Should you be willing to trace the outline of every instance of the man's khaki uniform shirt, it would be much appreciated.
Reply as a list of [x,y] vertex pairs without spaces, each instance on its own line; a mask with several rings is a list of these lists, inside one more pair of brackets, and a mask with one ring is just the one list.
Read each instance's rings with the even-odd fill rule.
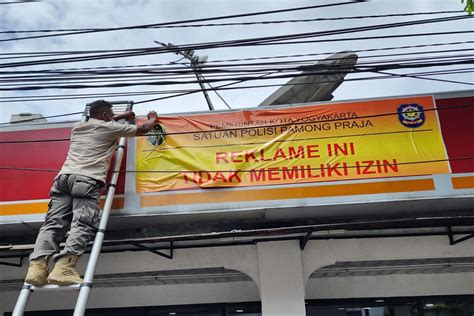
[[121,137],[132,137],[136,135],[137,130],[137,126],[118,123],[114,121],[106,121],[90,118],[89,121],[76,123],[71,132],[71,142],[66,161],[65,161],[59,174],[76,174],[86,176],[105,183],[113,152],[115,148],[117,139]]

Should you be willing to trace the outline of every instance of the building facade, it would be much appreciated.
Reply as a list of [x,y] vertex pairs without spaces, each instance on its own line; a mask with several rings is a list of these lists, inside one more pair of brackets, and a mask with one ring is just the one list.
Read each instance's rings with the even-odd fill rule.
[[[91,315],[382,315],[472,315],[474,288],[473,224],[474,180],[474,90],[456,93],[312,104],[162,117],[156,134],[128,141],[127,153],[110,223],[88,307]],[[0,311],[7,315],[12,311],[26,270],[26,260],[46,209],[49,186],[67,151],[70,124],[14,125],[0,132],[3,168],[1,202]],[[32,295],[28,307],[32,315],[67,315],[73,307],[77,294],[72,292],[39,292]],[[86,255],[81,260],[80,270],[85,269]]]

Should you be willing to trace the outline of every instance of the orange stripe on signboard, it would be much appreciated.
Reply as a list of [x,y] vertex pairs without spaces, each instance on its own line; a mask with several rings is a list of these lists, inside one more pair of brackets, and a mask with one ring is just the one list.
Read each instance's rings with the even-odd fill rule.
[[263,200],[279,200],[288,199],[311,198],[354,195],[404,192],[434,190],[435,188],[434,183],[432,179],[421,179],[419,180],[408,180],[383,182],[331,185],[300,187],[267,189],[256,189],[236,191],[222,191],[218,192],[214,191],[184,194],[178,194],[147,196],[141,196],[141,207],[147,207],[177,204],[225,203],[228,202],[243,202]]
[[[124,207],[124,198],[122,197],[120,198],[114,198],[113,202],[112,203],[112,209],[123,209]],[[101,209],[103,208],[105,203],[105,199],[101,199],[100,204],[99,202],[99,206]]]
[[474,188],[474,176],[468,176],[466,177],[455,177],[450,180],[452,180],[452,184],[454,189],[465,189]]
[[[46,202],[28,203],[8,204],[4,204],[0,205],[0,216],[15,215],[20,215],[37,214],[46,213],[48,209],[48,201],[44,201]],[[124,209],[124,197],[119,198],[115,198],[112,203],[112,209]],[[100,207],[103,208],[105,200],[101,199],[100,203]]]
[[46,213],[48,208],[48,202],[38,202],[36,203],[30,203],[10,204],[6,204],[0,205],[0,215],[20,215],[31,214]]

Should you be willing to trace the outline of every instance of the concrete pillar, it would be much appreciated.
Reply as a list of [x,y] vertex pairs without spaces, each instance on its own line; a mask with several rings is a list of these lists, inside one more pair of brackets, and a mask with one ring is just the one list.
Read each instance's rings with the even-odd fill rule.
[[257,244],[258,250],[260,292],[263,316],[305,316],[305,283],[303,277],[301,253],[298,241],[276,241],[274,242],[262,242]]

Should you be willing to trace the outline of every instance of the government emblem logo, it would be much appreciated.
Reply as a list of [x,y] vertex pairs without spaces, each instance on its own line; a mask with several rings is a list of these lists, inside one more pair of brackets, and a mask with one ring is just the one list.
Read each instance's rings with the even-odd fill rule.
[[156,124],[153,129],[149,131],[146,135],[146,138],[147,142],[154,146],[158,146],[165,142],[166,135],[166,131],[164,127],[159,124]]
[[424,109],[423,106],[416,104],[401,104],[397,111],[399,119],[402,125],[411,128],[416,128],[422,125],[425,121]]

